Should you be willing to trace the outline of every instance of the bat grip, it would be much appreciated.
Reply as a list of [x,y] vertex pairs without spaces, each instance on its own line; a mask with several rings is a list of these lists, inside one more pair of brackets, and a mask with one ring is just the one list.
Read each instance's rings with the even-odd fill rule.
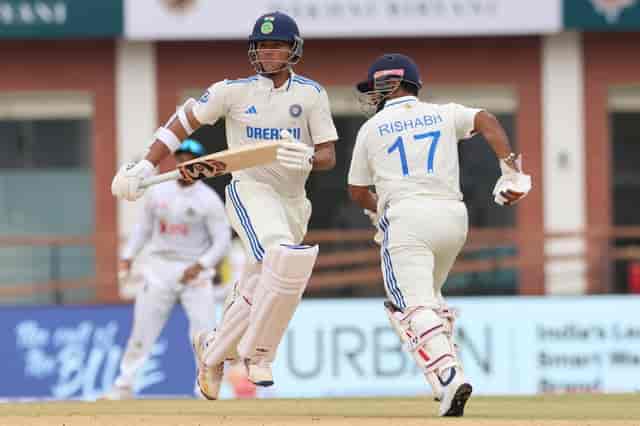
[[143,180],[140,185],[140,188],[146,188],[150,186],[171,180],[176,180],[180,178],[180,173],[178,169],[165,173],[160,174],[149,177]]

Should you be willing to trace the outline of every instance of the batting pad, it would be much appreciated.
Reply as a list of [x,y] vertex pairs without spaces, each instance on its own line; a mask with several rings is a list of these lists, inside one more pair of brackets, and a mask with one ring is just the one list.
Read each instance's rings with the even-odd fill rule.
[[259,280],[259,274],[255,273],[253,274],[245,273],[242,280],[234,286],[233,291],[228,297],[220,326],[215,331],[215,336],[204,352],[204,362],[207,366],[212,367],[222,362],[227,358],[234,357],[236,349],[235,348],[249,324],[251,309],[251,303],[250,299]]
[[447,329],[441,317],[436,311],[423,306],[409,307],[402,311],[387,301],[385,305],[385,310],[393,328],[403,342],[406,350],[410,352],[417,364],[423,371],[427,379],[437,392],[437,388],[432,381],[431,374],[458,364],[455,350],[446,334]]
[[270,361],[274,359],[277,348],[292,317],[309,280],[318,255],[318,246],[303,246],[282,245],[268,249],[263,261],[262,272],[258,286],[254,294],[253,303],[248,329],[238,345],[238,354],[245,359],[254,359],[258,358]]

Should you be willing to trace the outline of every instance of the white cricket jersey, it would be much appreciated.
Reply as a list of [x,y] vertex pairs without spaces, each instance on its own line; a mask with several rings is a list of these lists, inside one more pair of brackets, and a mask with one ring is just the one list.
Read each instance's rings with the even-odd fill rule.
[[[228,147],[232,148],[280,139],[280,131],[285,128],[298,140],[310,147],[314,145],[337,140],[337,133],[331,115],[326,91],[318,83],[291,72],[290,78],[281,87],[275,88],[271,79],[259,75],[237,80],[226,80],[213,84],[201,97],[193,110],[195,116],[202,124],[213,124],[224,116]],[[275,161],[269,165],[233,172],[234,179],[252,180],[270,185],[279,192],[288,196],[298,196],[304,192],[304,186],[309,173],[288,170]]]
[[385,107],[364,124],[359,131],[354,148],[348,179],[349,185],[364,186],[375,185],[379,200],[379,206],[414,195],[425,195],[435,199],[445,199],[462,200],[459,179],[458,141],[472,136],[475,115],[481,110],[456,104],[439,105],[422,102],[412,95],[388,100]]
[[150,253],[173,259],[197,261],[204,267],[215,267],[228,250],[231,233],[223,202],[216,192],[203,183],[198,181],[192,185],[184,187],[179,185],[176,180],[150,187],[146,192],[143,216],[134,229],[121,257],[125,259],[132,259],[150,239]]

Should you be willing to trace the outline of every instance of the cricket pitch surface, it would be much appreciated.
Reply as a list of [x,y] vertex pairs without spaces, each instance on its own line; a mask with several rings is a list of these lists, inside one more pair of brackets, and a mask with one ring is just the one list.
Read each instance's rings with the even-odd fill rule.
[[411,425],[510,426],[514,425],[535,426],[541,425],[563,426],[640,425],[640,394],[610,395],[568,395],[528,397],[473,397],[468,401],[464,418],[437,418],[437,403],[428,398],[289,399],[204,401],[190,400],[148,400],[81,402],[46,402],[0,403],[0,426],[17,425],[43,426],[126,425],[136,426],[205,425],[241,426],[250,425],[273,426],[305,425],[324,426],[390,426]]

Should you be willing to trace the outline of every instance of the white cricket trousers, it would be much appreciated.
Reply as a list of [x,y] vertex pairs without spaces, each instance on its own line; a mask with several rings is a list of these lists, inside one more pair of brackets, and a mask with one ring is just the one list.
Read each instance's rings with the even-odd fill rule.
[[311,213],[311,204],[304,194],[299,197],[293,198],[283,196],[270,186],[253,181],[235,179],[226,187],[226,208],[230,222],[234,230],[241,238],[247,257],[252,263],[261,262],[265,253],[265,249],[282,244],[300,244],[304,238]]
[[379,226],[383,236],[381,247],[381,265],[386,293],[390,301],[402,309],[411,306],[423,306],[436,307],[444,303],[441,290],[457,256],[463,247],[468,231],[468,218],[466,206],[463,202],[454,200],[436,200],[422,196],[414,196],[390,204],[380,212]]
[[[139,288],[135,300],[132,330],[120,366],[120,374],[115,383],[119,387],[133,387],[136,373],[147,359],[156,340],[160,334],[169,317],[174,306],[177,302],[181,302],[189,321],[189,331],[190,335],[200,330],[215,328],[215,316],[214,291],[211,279],[213,275],[211,270],[205,270],[198,277],[187,284],[181,284],[179,281],[185,269],[192,265],[195,261],[173,260],[158,256],[150,255],[144,269],[144,285]],[[190,345],[190,336],[185,336],[185,344]]]

